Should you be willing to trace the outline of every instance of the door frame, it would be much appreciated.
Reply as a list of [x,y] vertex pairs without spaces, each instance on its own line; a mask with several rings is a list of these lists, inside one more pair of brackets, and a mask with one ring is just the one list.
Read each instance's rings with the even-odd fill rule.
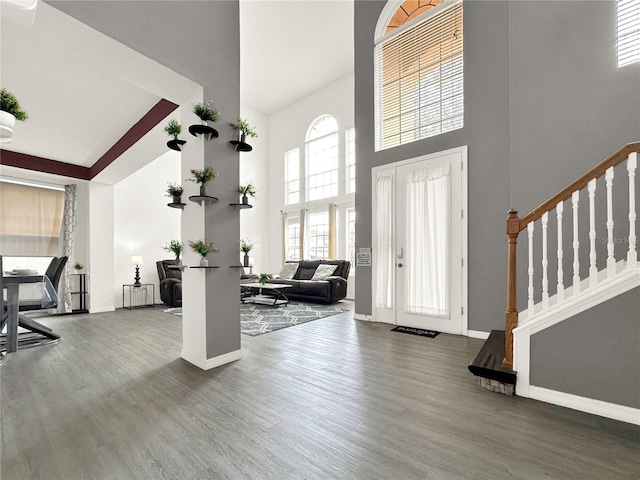
[[[377,239],[373,232],[376,232],[376,179],[378,174],[387,171],[396,171],[398,167],[424,161],[435,161],[443,156],[460,155],[461,166],[460,179],[460,199],[462,211],[460,215],[460,244],[461,250],[460,255],[462,260],[460,280],[461,281],[460,290],[462,311],[460,313],[460,334],[468,337],[468,167],[467,156],[468,149],[467,145],[458,147],[391,163],[372,168],[371,178],[372,186],[372,208],[371,212],[372,234],[371,241],[372,251],[376,253]],[[374,273],[377,259],[373,256],[372,261],[372,286],[371,309],[373,321],[384,323],[396,324],[396,311],[397,303],[394,298],[394,307],[390,309],[378,309],[375,305],[376,277]],[[396,283],[397,269],[394,269],[392,282],[396,291]],[[452,211],[452,222],[456,217]],[[397,250],[395,244],[393,250]]]

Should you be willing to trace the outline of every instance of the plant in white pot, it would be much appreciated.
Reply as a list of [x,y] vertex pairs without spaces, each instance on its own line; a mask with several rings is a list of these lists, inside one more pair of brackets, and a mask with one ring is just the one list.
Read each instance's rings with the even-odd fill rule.
[[213,253],[218,252],[218,250],[213,242],[207,242],[206,239],[202,240],[190,240],[187,242],[190,248],[195,252],[201,255],[200,266],[203,267],[208,267],[208,260],[205,256],[209,253]]
[[14,126],[16,121],[24,121],[28,119],[28,115],[21,107],[19,102],[13,93],[3,88],[0,91],[0,142],[5,143],[11,142],[13,133]]
[[193,105],[192,112],[201,119],[202,125],[192,125],[189,127],[189,131],[193,136],[202,135],[208,140],[218,137],[218,132],[207,123],[210,122],[218,122],[220,115],[219,111],[213,102],[201,102]]
[[181,151],[181,145],[185,145],[186,141],[178,139],[178,137],[182,130],[180,123],[176,119],[171,119],[167,124],[163,130],[170,136],[174,138],[167,142],[167,146],[172,149],[177,151]]

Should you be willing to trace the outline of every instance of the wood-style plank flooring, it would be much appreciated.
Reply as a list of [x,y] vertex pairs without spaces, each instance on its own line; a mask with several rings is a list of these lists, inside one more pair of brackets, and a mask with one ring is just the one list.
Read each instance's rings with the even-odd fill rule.
[[433,339],[393,332],[390,325],[354,321],[351,312],[256,337],[242,336],[244,359],[206,372],[180,359],[182,319],[162,312],[162,307],[101,314],[39,318],[63,336],[59,344],[28,349],[12,354],[0,367],[1,446],[0,477],[4,480],[33,479],[275,479],[279,480],[388,479],[640,479],[640,428],[635,426],[523,398],[505,396],[482,389],[465,368],[482,344],[481,340],[442,334]]

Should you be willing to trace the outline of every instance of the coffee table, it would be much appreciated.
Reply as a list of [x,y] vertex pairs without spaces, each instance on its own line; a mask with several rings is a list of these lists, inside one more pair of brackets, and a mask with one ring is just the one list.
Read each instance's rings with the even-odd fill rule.
[[268,305],[273,306],[277,306],[286,305],[290,303],[288,298],[283,291],[292,287],[291,285],[281,284],[273,284],[267,283],[263,284],[257,283],[243,283],[241,286],[241,299],[242,303],[251,303]]

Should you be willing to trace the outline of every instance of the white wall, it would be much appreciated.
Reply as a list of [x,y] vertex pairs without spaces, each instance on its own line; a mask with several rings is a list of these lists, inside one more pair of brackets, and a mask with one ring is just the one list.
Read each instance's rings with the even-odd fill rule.
[[[130,264],[131,255],[142,255],[145,264],[140,267],[141,283],[151,283],[155,285],[155,302],[161,303],[159,292],[159,281],[155,262],[159,260],[173,258],[173,254],[164,251],[162,247],[171,240],[181,238],[180,216],[182,211],[166,206],[172,200],[164,195],[168,182],[180,182],[181,173],[180,154],[174,151],[170,151],[134,173],[114,186],[113,203],[114,207],[113,278],[112,286],[109,290],[117,308],[122,307],[122,285],[134,283],[135,267]],[[95,216],[92,210],[91,217]]]
[[[268,182],[269,161],[268,148],[270,141],[267,116],[247,105],[241,105],[241,118],[246,119],[258,134],[256,138],[250,138],[246,141],[254,148],[251,152],[240,152],[240,184],[252,183],[256,186],[257,194],[254,198],[249,197],[249,202],[254,207],[250,209],[244,209],[239,212],[240,218],[240,237],[256,243],[249,255],[255,259],[254,273],[274,273],[269,268],[270,239],[269,232],[270,192],[271,188]],[[240,263],[244,256],[240,251]]]
[[[269,199],[268,221],[269,223],[268,262],[265,266],[268,272],[278,272],[282,265],[281,244],[282,240],[280,211],[285,210],[284,199],[284,153],[299,146],[302,159],[304,155],[305,136],[310,125],[315,119],[324,114],[331,114],[337,121],[340,135],[339,146],[341,153],[341,169],[344,169],[344,153],[345,143],[344,132],[354,126],[354,75],[349,75],[286,107],[268,117],[269,141],[268,149],[269,167],[268,171]],[[340,207],[353,203],[353,196],[342,195],[333,201]],[[339,250],[340,259],[346,257],[346,252]],[[337,235],[345,235],[341,224]],[[353,287],[353,282],[349,282],[350,293]],[[318,203],[327,204],[326,200]],[[292,207],[286,207],[289,211]]]

